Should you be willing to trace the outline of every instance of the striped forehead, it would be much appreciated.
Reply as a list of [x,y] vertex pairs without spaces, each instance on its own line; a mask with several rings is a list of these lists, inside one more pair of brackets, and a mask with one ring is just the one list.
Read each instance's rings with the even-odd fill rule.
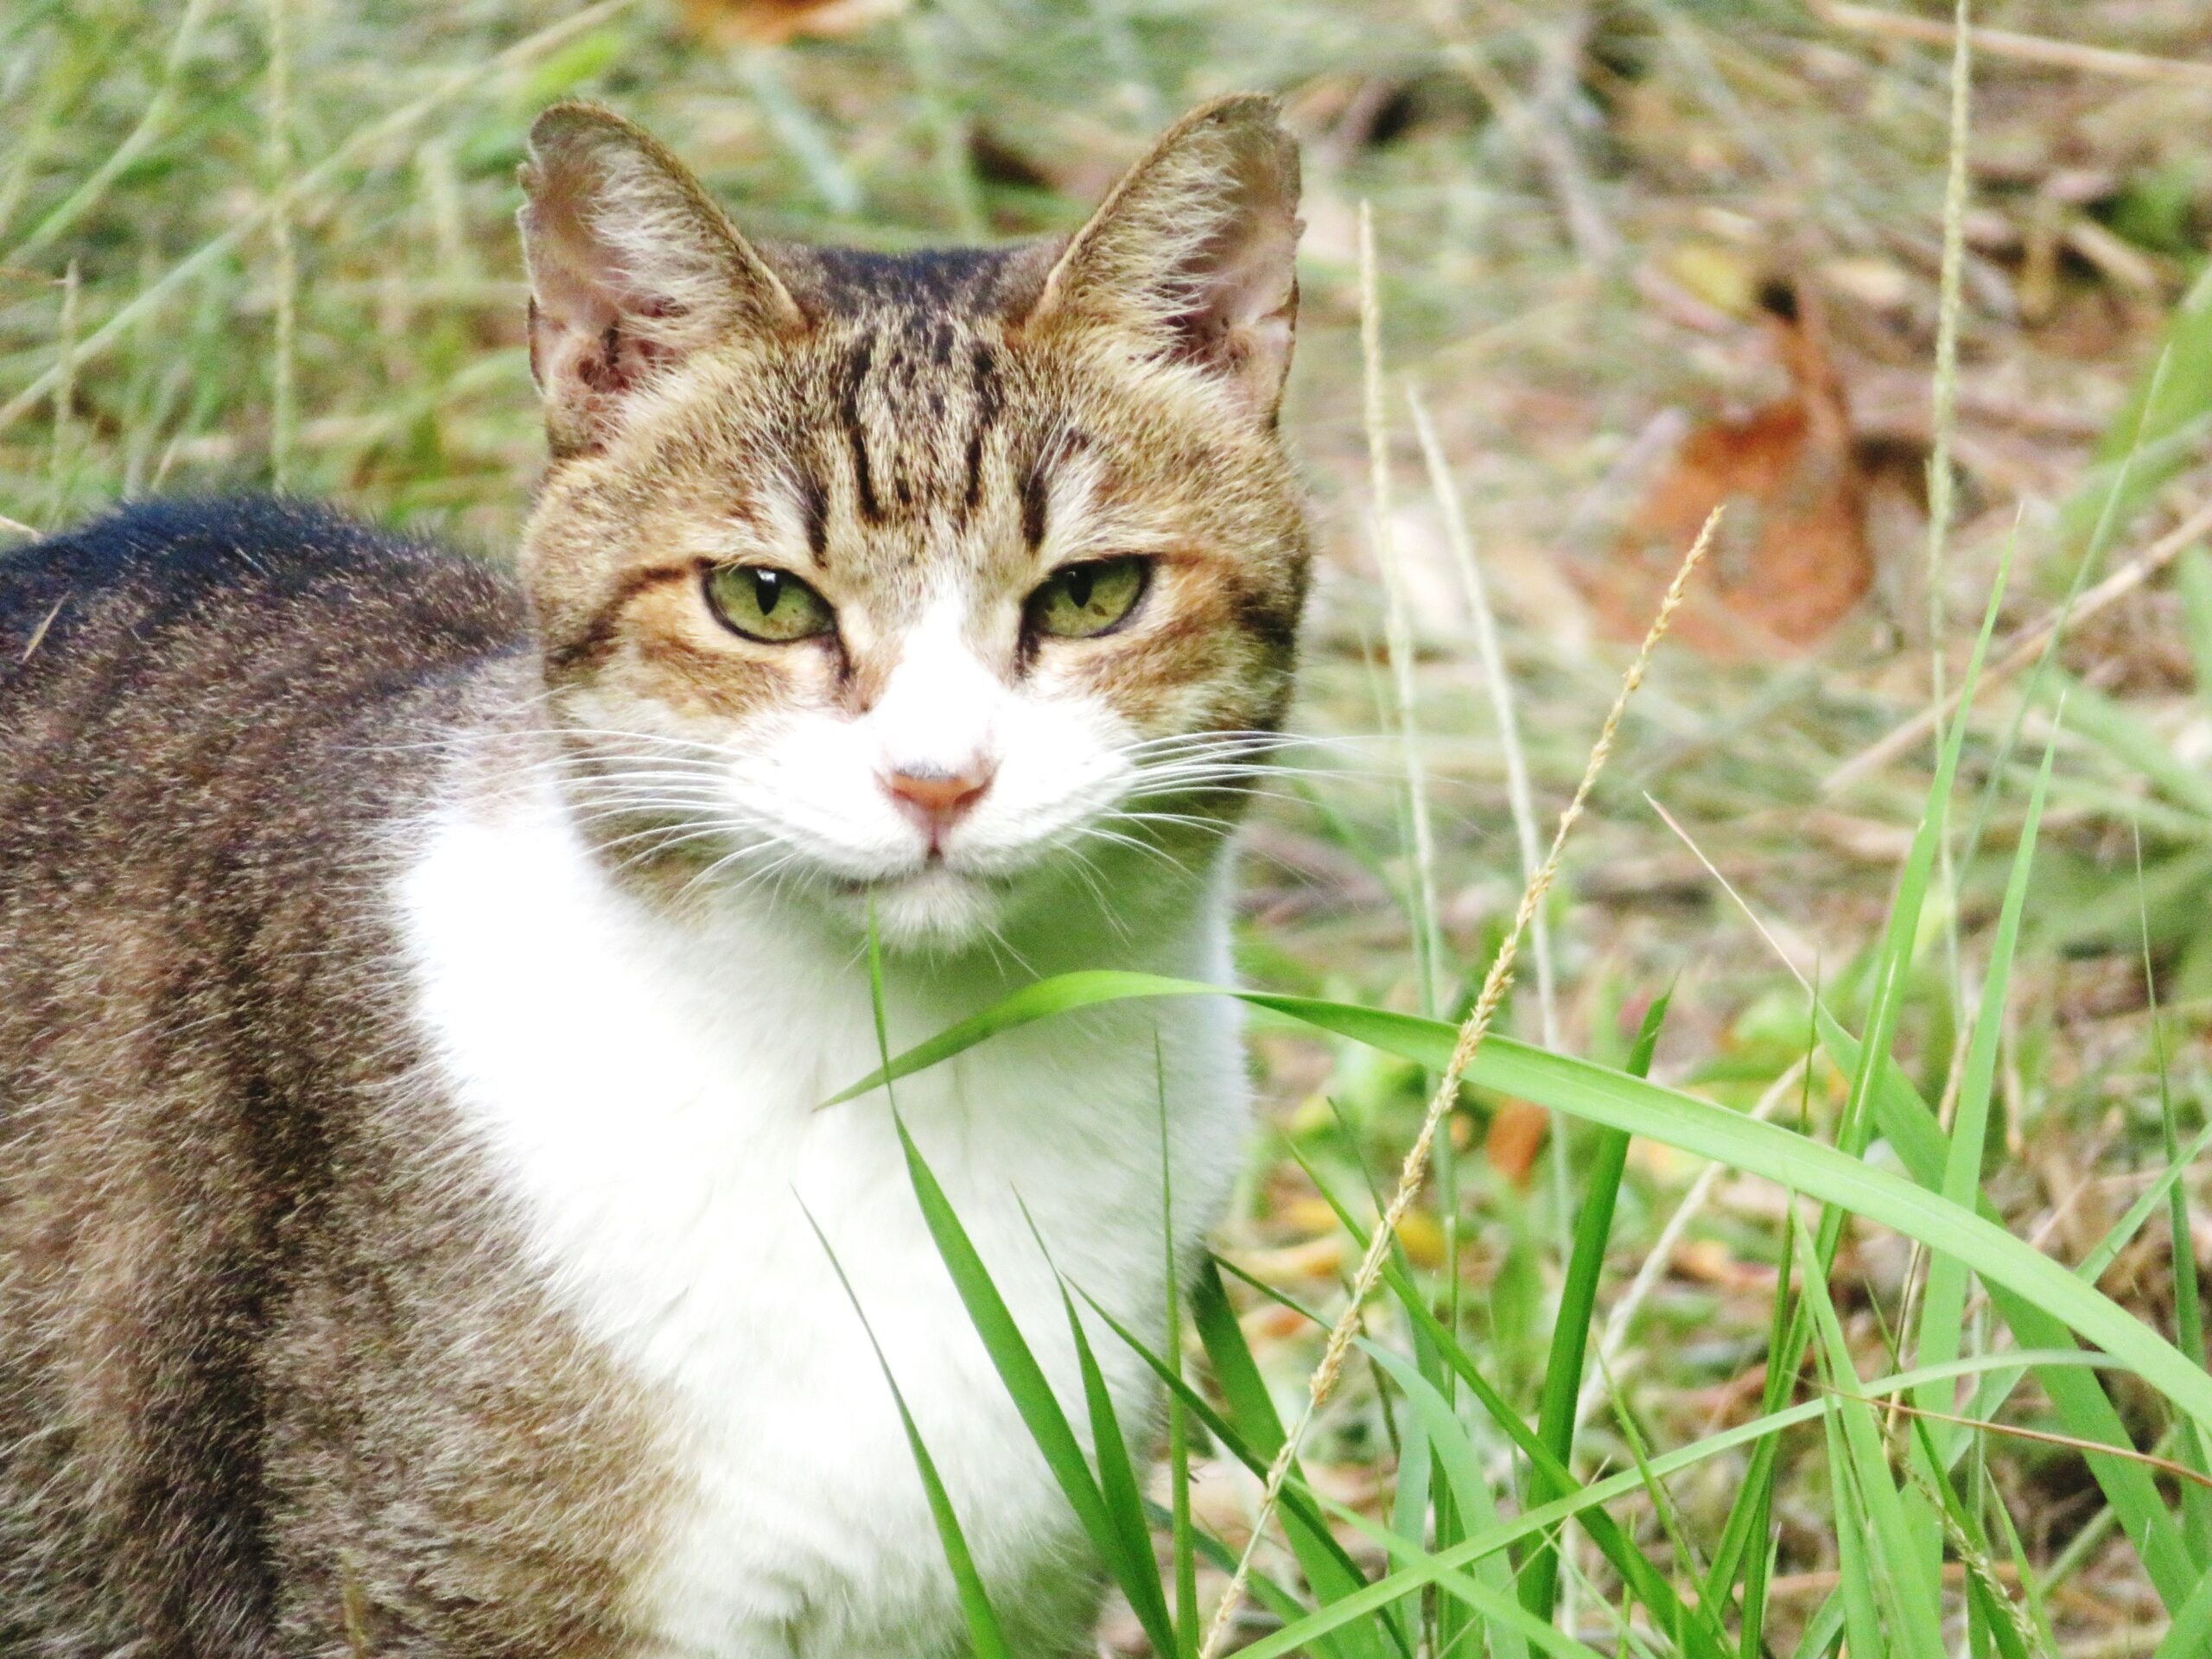
[[[1010,256],[967,251],[892,257],[829,251],[819,254],[810,295],[817,321],[805,376],[814,415],[795,479],[810,550],[819,562],[849,525],[863,534],[899,526],[964,534],[990,504],[1011,493],[1018,499],[1044,487],[1031,480],[1049,447],[1030,423],[1008,422],[1011,372],[1003,321],[1018,302],[1008,292]],[[1038,514],[1022,510],[1027,529]]]

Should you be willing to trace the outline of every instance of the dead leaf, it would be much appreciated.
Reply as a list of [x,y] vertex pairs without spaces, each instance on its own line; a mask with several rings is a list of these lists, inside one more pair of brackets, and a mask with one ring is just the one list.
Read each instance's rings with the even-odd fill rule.
[[717,46],[782,44],[798,37],[823,37],[849,35],[906,10],[906,0],[683,0],[687,29],[696,37]]
[[1492,1166],[1516,1185],[1526,1189],[1532,1179],[1535,1161],[1548,1132],[1550,1116],[1546,1109],[1524,1101],[1509,1099],[1492,1116],[1485,1139],[1485,1153]]
[[1344,1263],[1346,1240],[1342,1232],[1332,1232],[1296,1244],[1273,1249],[1232,1252],[1230,1258],[1238,1268],[1265,1284],[1276,1285],[1295,1281],[1333,1278]]
[[1298,1311],[1273,1301],[1263,1301],[1239,1317],[1238,1323],[1249,1346],[1257,1349],[1290,1339],[1313,1328]]
[[1829,354],[1823,315],[1813,289],[1776,280],[1764,286],[1758,298],[1775,347],[1792,381],[1790,392],[1740,421],[1713,420],[1690,432],[1633,516],[1611,566],[1579,573],[1604,631],[1624,639],[1640,639],[1675,567],[1716,505],[1726,509],[1703,575],[1675,624],[1675,636],[1716,658],[1744,659],[1791,654],[1813,646],[1844,618],[1872,586],[1875,570],[1866,525],[1867,489],[1856,454],[1846,393]]
[[1676,1249],[1675,1267],[1684,1277],[1736,1291],[1772,1290],[1777,1277],[1774,1268],[1738,1262],[1723,1242],[1710,1238],[1688,1241]]

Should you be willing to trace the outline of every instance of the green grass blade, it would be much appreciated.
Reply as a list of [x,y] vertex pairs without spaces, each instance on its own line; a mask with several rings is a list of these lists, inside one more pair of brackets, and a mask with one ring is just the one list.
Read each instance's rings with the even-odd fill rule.
[[[1467,1432],[1440,1391],[1413,1363],[1362,1338],[1360,1346],[1397,1382],[1422,1429],[1421,1438],[1442,1469],[1459,1512],[1473,1533],[1479,1534],[1497,1526],[1496,1503]],[[1513,1575],[1503,1554],[1484,1559],[1472,1568],[1472,1576],[1503,1600],[1510,1600],[1514,1593]],[[1529,1640],[1517,1626],[1486,1621],[1493,1659],[1525,1659]],[[1419,1533],[1399,1523],[1395,1529],[1399,1536],[1419,1537]]]
[[[1431,1478],[1433,1463],[1426,1438],[1416,1434],[1404,1450],[1393,1499],[1394,1522],[1402,1536],[1421,1537],[1430,1526],[1436,1548],[1442,1548],[1463,1535],[1464,1516],[1459,1511],[1450,1488],[1437,1488]],[[1389,1245],[1391,1269],[1385,1282],[1408,1305],[1417,1370],[1448,1403],[1455,1373],[1442,1356],[1432,1331],[1457,1331],[1448,1301],[1446,1315],[1439,1319],[1420,1288],[1400,1241],[1393,1237]],[[1366,1249],[1370,1233],[1318,1166],[1295,1141],[1285,1141],[1285,1147],[1360,1250]],[[1428,1610],[1433,1628],[1424,1632],[1432,1649],[1448,1646],[1462,1611]],[[1332,1324],[1297,1305],[1293,1300],[1224,1262],[1223,1267],[1283,1306],[1293,1307],[1325,1333]],[[1331,1114],[1356,1167],[1363,1177],[1368,1173],[1358,1158],[1357,1138],[1332,1097]],[[1386,1208],[1382,1195],[1369,1179],[1366,1192],[1375,1214]],[[1387,1375],[1369,1352],[1365,1356],[1376,1370],[1378,1394],[1387,1394]],[[1400,1642],[1407,1644],[1410,1632],[1401,1627]]]
[[[1597,1136],[1547,1363],[1540,1407],[1538,1436],[1562,1466],[1571,1462],[1576,1408],[1583,1380],[1589,1329],[1630,1137],[1617,1128],[1605,1128]],[[1555,1548],[1540,1549],[1520,1580],[1522,1604],[1539,1620],[1553,1618],[1560,1559]],[[1646,1077],[1672,991],[1656,999],[1644,1015],[1626,1071],[1630,1076]],[[1530,1503],[1541,1503],[1560,1495],[1546,1478],[1531,1473]]]
[[[1449,1484],[1440,1484],[1427,1435],[1413,1433],[1408,1448],[1419,1451],[1416,1490],[1402,1490],[1394,1498],[1393,1516],[1399,1536],[1429,1539],[1433,1548],[1444,1548],[1465,1536],[1467,1527],[1495,1516],[1491,1510],[1466,1511]],[[1471,1617],[1465,1604],[1445,1598],[1432,1598],[1419,1610],[1422,1622],[1420,1637],[1432,1652],[1448,1650]],[[1456,1378],[1424,1327],[1414,1323],[1410,1329],[1415,1370],[1449,1406],[1456,1395]],[[1364,1355],[1376,1378],[1378,1397],[1387,1403],[1390,1393],[1389,1376],[1370,1352]],[[1391,1252],[1407,1282],[1414,1282],[1398,1239],[1390,1241]],[[1459,1328],[1458,1298],[1447,1299],[1444,1323],[1455,1331]]]
[[[1191,1510],[1190,1463],[1187,1410],[1179,1397],[1170,1392],[1167,1408],[1167,1455],[1170,1487],[1170,1542],[1174,1588],[1175,1651],[1179,1659],[1198,1659],[1200,1636],[1196,1576],[1196,1544]],[[1161,1179],[1166,1352],[1179,1376],[1183,1351],[1183,1317],[1174,1214],[1173,1176],[1163,1054],[1156,1029],[1154,1041]]]
[[1835,1598],[1852,1654],[1888,1654],[1883,1637],[1868,1544],[1870,1524],[1859,1488],[1857,1466],[1837,1416],[1831,1413],[1823,1423],[1834,1516],[1840,1582]]
[[[1882,1114],[1886,1087],[1874,1096],[1887,1135],[1890,1115],[1904,1120],[1898,1132],[1918,1147],[1897,1146],[1922,1183],[1916,1184],[1772,1123],[1747,1119],[1691,1096],[1621,1072],[1492,1035],[1467,1071],[1469,1084],[1523,1098],[1746,1171],[1859,1215],[1936,1249],[1959,1255],[2011,1308],[2042,1312],[2041,1330],[2070,1328],[2145,1377],[2184,1414],[2212,1425],[2212,1378],[2126,1311],[1983,1216],[1947,1204],[1933,1192],[1947,1150],[1941,1131],[1910,1092]],[[1450,1024],[1348,1004],[1220,988],[1136,973],[1071,974],[1032,986],[891,1062],[889,1074],[900,1077],[973,1045],[997,1031],[1066,1008],[1149,995],[1225,995],[1432,1067],[1446,1065],[1457,1032]],[[2014,1325],[2024,1344],[2038,1348],[2065,1345],[2031,1336]],[[880,1073],[847,1093],[862,1093],[883,1081]]]
[[1840,1599],[1832,1598],[1807,1624],[1793,1653],[1795,1659],[1813,1659],[1818,1656],[1834,1652],[1843,1632],[1843,1611]]
[[[1384,1276],[1419,1335],[1426,1338],[1520,1452],[1563,1495],[1580,1490],[1570,1470],[1556,1458],[1481,1370],[1450,1328],[1433,1312],[1414,1285],[1402,1251],[1385,1258]],[[1687,1618],[1685,1606],[1664,1576],[1611,1516],[1600,1510],[1585,1512],[1581,1524],[1634,1594],[1647,1604],[1664,1627],[1673,1629]],[[1717,1620],[1709,1611],[1700,1610],[1691,1624],[1693,1653],[1718,1655],[1726,1644]],[[1363,1250],[1369,1235],[1340,1207],[1338,1213],[1356,1242]]]
[[[2051,775],[2057,735],[2055,728],[2044,753],[2008,880],[1954,1116],[1942,1190],[1946,1199],[1965,1210],[1974,1206],[1980,1190],[1988,1118],[2007,990],[2039,826]],[[1963,1328],[1968,1274],[1955,1257],[1938,1255],[1930,1262],[1916,1356],[1924,1363],[1941,1363],[1958,1355]],[[1948,1470],[1954,1426],[1940,1420],[1927,1420],[1928,1438],[1938,1454],[1932,1471]],[[1949,1412],[1949,1397],[1926,1394],[1917,1402],[1926,1411]]]
[[[1249,1571],[1249,1587],[1259,1601],[1287,1625],[1307,1615],[1309,1608],[1294,1593],[1256,1567]],[[1194,1527],[1192,1535],[1196,1554],[1202,1554],[1225,1576],[1236,1571],[1239,1554],[1217,1537]],[[1155,1526],[1172,1525],[1172,1514],[1147,1503],[1147,1513]]]
[[[1312,1614],[1296,1626],[1262,1640],[1250,1650],[1250,1659],[1265,1659],[1294,1649],[1306,1640],[1434,1580],[1437,1570],[1468,1564],[1554,1528],[1563,1519],[1585,1514],[1638,1490],[1645,1475],[1634,1470],[1595,1484],[1573,1495],[1501,1523],[1497,1530],[1471,1539],[1435,1557],[1416,1558],[1402,1550],[1414,1563],[1344,1602]],[[1831,1401],[1820,1400],[1792,1407],[1651,1459],[1649,1473],[1663,1478],[1743,1445],[1759,1442],[1789,1428],[1817,1421],[1834,1408]],[[1916,1387],[1937,1377],[1917,1370],[1869,1385],[1870,1391],[1884,1393]],[[1942,1375],[1965,1376],[1993,1370],[2001,1362],[1986,1356],[1955,1363]],[[2088,1357],[2077,1354],[2037,1355],[2037,1363],[2079,1365]],[[1362,1525],[1362,1516],[1343,1506],[1321,1501],[1352,1525]]]
[[2152,1659],[2212,1659],[2212,1573],[2207,1573],[2174,1615],[2170,1629],[2153,1652]]
[[[1531,1460],[1541,1465],[1549,1455],[1458,1344],[1449,1341],[1447,1329],[1414,1294],[1401,1257],[1385,1268],[1401,1294],[1414,1298],[1407,1306],[1422,1332],[1440,1343],[1454,1371]],[[1683,1605],[1656,1569],[1604,1510],[1593,1508],[1580,1511],[1585,1528],[1622,1577],[1670,1626],[1688,1618]],[[1329,1605],[1349,1600],[1363,1607],[1389,1605],[1389,1599],[1370,1602],[1355,1587],[1361,1582],[1349,1559],[1310,1511],[1297,1509],[1293,1496],[1303,1491],[1302,1477],[1294,1470],[1293,1481],[1285,1490],[1284,1508],[1294,1547],[1301,1529],[1317,1533],[1340,1557],[1349,1575],[1342,1593],[1324,1596]],[[1211,1432],[1255,1473],[1265,1473],[1267,1457],[1246,1444],[1240,1433],[1192,1396],[1188,1396]],[[1185,1389],[1167,1366],[1122,1326],[1094,1298],[1086,1300],[1173,1389]],[[1237,1359],[1226,1331],[1217,1338],[1230,1356],[1240,1393],[1258,1385],[1257,1375],[1248,1358]],[[1719,1632],[1700,1624],[1693,1632],[1692,1650],[1700,1653],[1719,1652]],[[1325,1329],[1327,1323],[1266,1286],[1255,1287]],[[1271,1403],[1265,1403],[1263,1422],[1281,1430]],[[1566,1471],[1553,1465],[1561,1484],[1577,1491]],[[1364,1235],[1354,1227],[1354,1238],[1364,1247]],[[1344,1621],[1332,1621],[1327,1628],[1337,1630]]]
[[[1440,1571],[1460,1568],[1550,1531],[1567,1520],[1597,1512],[1602,1506],[1641,1491],[1643,1474],[1631,1471],[1594,1483],[1566,1498],[1529,1510],[1436,1555],[1414,1551],[1403,1538],[1392,1544],[1392,1552],[1410,1564],[1339,1603],[1331,1605],[1241,1651],[1239,1659],[1270,1659],[1301,1649],[1315,1639],[1433,1583]],[[1650,1459],[1652,1475],[1666,1478],[1743,1446],[1758,1443],[1790,1428],[1818,1421],[1834,1411],[1834,1402],[1823,1398],[1786,1408]],[[1977,1375],[1998,1369],[2003,1362],[1996,1357],[1980,1356],[1955,1363],[1937,1374],[1917,1370],[1868,1383],[1868,1393],[1884,1395],[1912,1389],[1941,1377]],[[1325,1508],[1376,1536],[1381,1529],[1347,1507],[1319,1499]],[[2077,1353],[2031,1355],[2037,1364],[2082,1367],[2089,1357]]]
[[[1960,688],[1958,714],[1946,727],[1939,723],[1938,760],[1899,879],[1875,963],[1873,990],[1856,1064],[1847,1069],[1850,1083],[1836,1137],[1839,1150],[1854,1159],[1863,1154],[1875,1131],[1878,1099],[1891,1061],[1892,1045],[1920,936],[1920,923],[1929,885],[1944,845],[1948,807],[1980,671],[1995,628],[2017,543],[2014,537],[2003,554]],[[1819,1194],[1824,1203],[1818,1233],[1805,1268],[1808,1281],[1828,1272],[1852,1209]],[[1780,1349],[1770,1354],[1769,1363],[1795,1370],[1808,1337],[1808,1308],[1801,1302]],[[1924,1615],[1932,1620],[1940,1610],[1931,1603]],[[1932,1524],[1920,1529],[1933,1545]]]
[[[1530,1616],[1510,1591],[1502,1591],[1464,1571],[1444,1567],[1435,1570],[1435,1583],[1474,1611],[1497,1633],[1508,1633],[1555,1659],[1604,1659],[1596,1650]],[[1349,1510],[1345,1517],[1365,1531],[1395,1559],[1435,1560],[1408,1541]]]
[[1608,1388],[1614,1415],[1646,1495],[1673,1551],[1680,1570],[1694,1575],[1700,1575],[1699,1558],[1677,1506],[1662,1479],[1651,1469],[1649,1444],[1630,1404],[1617,1389]]
[[[1077,1293],[1128,1347],[1148,1365],[1198,1421],[1225,1451],[1255,1476],[1265,1478],[1271,1454],[1247,1440],[1236,1425],[1217,1411],[1181,1374],[1120,1321],[1096,1299],[1077,1287]],[[1336,1542],[1306,1493],[1301,1474],[1294,1473],[1286,1484],[1281,1507],[1287,1525],[1305,1529],[1313,1538],[1317,1548],[1336,1553],[1338,1569],[1353,1586],[1363,1582],[1352,1558]]]
[[[1195,1279],[1190,1300],[1192,1321],[1209,1358],[1236,1433],[1260,1456],[1262,1474],[1282,1446],[1286,1432],[1227,1299],[1217,1269],[1209,1260]],[[1365,1580],[1350,1557],[1317,1519],[1311,1525],[1286,1512],[1284,1531],[1317,1599],[1332,1603],[1364,1586]],[[1344,1652],[1378,1656],[1389,1651],[1375,1626],[1348,1629],[1340,1638]],[[1294,1461],[1291,1476],[1303,1483],[1302,1473]]]
[[[1857,1155],[1872,1133],[1872,1104],[1882,1063],[1888,1061],[1919,936],[1920,918],[1944,832],[1948,810],[1980,670],[1993,637],[2009,575],[2013,546],[2009,543],[1992,585],[1982,622],[1961,682],[1959,714],[1943,733],[1938,761],[1900,877],[1876,962],[1874,990],[1867,1017],[1860,1064],[1853,1071],[1838,1139],[1844,1151]],[[1823,1216],[1818,1260],[1825,1262],[1833,1257],[1840,1215]]]
[[[2003,1531],[2008,1552],[2024,1594],[2037,1645],[2031,1649],[2021,1643],[2020,1654],[2051,1655],[2058,1650],[2058,1642],[2049,1615],[2039,1577],[2001,1497],[1991,1486],[1986,1509]],[[1993,1637],[2000,1643],[2012,1621],[1993,1621]],[[1977,1465],[1977,1478],[1989,1487],[1986,1465]]]
[[[2206,1346],[2186,1189],[2177,1181],[2169,1187],[2170,1247],[2177,1347],[2203,1365],[2206,1362]],[[2162,1137],[2169,1165],[2180,1156],[2180,1141],[2151,943],[2147,908],[2139,910],[2147,1011],[2158,1081]],[[2183,1482],[2180,1488],[2184,1538],[2200,1570],[2212,1566],[2212,1492],[2196,1482]],[[2180,1422],[2176,1454],[2183,1464],[2201,1474],[2209,1472],[2205,1437],[2194,1422]],[[2139,906],[2142,892],[2142,859],[2139,835],[2134,847]]]
[[1011,1651],[984,1587],[944,1484],[880,1345],[846,1273],[813,1215],[802,1208],[862,1325],[893,1395],[955,1584],[975,1659],[1011,1659]]
[[1139,1480],[1104,1378],[1073,1300],[1063,1285],[1062,1297],[1077,1353],[1090,1424],[1101,1501],[1117,1536],[1114,1574],[1156,1653],[1173,1653],[1179,1641],[1161,1588]]
[[1771,1484],[1763,1487],[1757,1509],[1759,1518],[1758,1534],[1764,1545],[1753,1552],[1743,1586],[1739,1653],[1742,1659],[1751,1659],[1766,1650],[1764,1639],[1768,1588],[1772,1580],[1780,1547],[1780,1530],[1770,1526]]
[[[1429,1437],[1408,1426],[1401,1429],[1401,1449],[1393,1480],[1391,1526],[1400,1536],[1423,1536],[1433,1495],[1433,1455]],[[1405,1619],[1408,1605],[1400,1604],[1384,1612],[1400,1618],[1400,1641],[1418,1649],[1419,1644],[1407,1641],[1410,1633]],[[1424,1639],[1433,1638],[1433,1631],[1423,1630]],[[1427,1617],[1427,1609],[1413,1609],[1416,1612]]]
[[[1912,1659],[1945,1659],[1940,1636],[1940,1582],[1916,1542],[1908,1508],[1892,1478],[1878,1421],[1853,1368],[1847,1338],[1828,1294],[1824,1274],[1813,1269],[1802,1220],[1793,1213],[1790,1220],[1800,1229],[1799,1250],[1808,1260],[1803,1300],[1812,1319],[1829,1386],[1841,1399],[1832,1424],[1849,1459],[1851,1480],[1863,1510],[1878,1598],[1890,1608],[1890,1647],[1863,1646],[1854,1629],[1853,1651],[1895,1652]],[[1846,1571],[1847,1591],[1853,1576]]]
[[[1157,1648],[1173,1653],[1175,1644],[1142,1512],[1141,1497],[1109,1395],[1073,1305],[1063,1289],[1101,1465],[1095,1478],[1054,1392],[893,1102],[891,1110],[914,1193],[934,1243],[995,1370],[1086,1535]],[[874,1024],[880,1055],[889,1068],[880,940],[871,896],[868,916],[868,957]]]
[[998,1376],[1086,1535],[1136,1606],[1146,1582],[1158,1596],[1159,1583],[1147,1546],[1141,1572],[1129,1559],[1123,1535],[1109,1512],[1082,1447],[1041,1368],[936,1178],[901,1118],[893,1118],[912,1185],[928,1230]]
[[[1780,1442],[1770,1440],[1757,1446],[1715,1551],[1705,1592],[1707,1600],[1725,1606],[1740,1564],[1748,1563],[1743,1590],[1742,1649],[1746,1657],[1758,1650],[1766,1592],[1764,1562],[1773,1552],[1756,1549],[1755,1541],[1769,1536]],[[1795,1263],[1796,1229],[1781,1229],[1781,1249],[1765,1351],[1770,1357],[1762,1390],[1762,1409],[1769,1414],[1780,1408],[1796,1383],[1796,1373],[1777,1361],[1795,1324],[1790,1289]],[[1810,1065],[1802,1071],[1801,1117],[1805,1115],[1810,1090]]]
[[[2196,1571],[2183,1539],[2147,1472],[2133,1461],[2085,1453],[2093,1474],[2127,1532],[2162,1601],[2170,1611],[2177,1608],[2196,1584]],[[1875,1104],[1883,1132],[1918,1182],[1929,1188],[1940,1187],[1948,1148],[1936,1118],[1898,1070],[1885,1066]],[[2133,1444],[2121,1419],[2096,1378],[2060,1367],[2036,1372],[2068,1434],[2087,1442],[2128,1448]],[[2039,1292],[1982,1274],[1992,1303],[2024,1348],[2062,1351],[2073,1345],[2069,1313]],[[1823,1044],[1840,1055],[1856,1055],[1856,1043],[1822,1014]],[[2129,1214],[2138,1226],[2152,1207],[2140,1199]],[[1993,1225],[1994,1211],[1984,1198],[1977,1204],[1981,1217]],[[2067,1276],[2086,1289],[2094,1281],[2078,1271]],[[2018,1373],[2006,1374],[2004,1394],[2018,1384]],[[2075,1325],[2103,1346],[2105,1338]]]

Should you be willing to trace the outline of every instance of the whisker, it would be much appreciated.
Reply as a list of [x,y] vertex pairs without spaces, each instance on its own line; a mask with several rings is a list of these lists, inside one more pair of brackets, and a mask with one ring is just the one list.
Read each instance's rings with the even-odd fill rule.
[[1170,868],[1180,872],[1185,868],[1179,862],[1164,849],[1137,837],[1109,830],[1096,823],[1081,826],[1079,835],[1128,847],[1158,858]]

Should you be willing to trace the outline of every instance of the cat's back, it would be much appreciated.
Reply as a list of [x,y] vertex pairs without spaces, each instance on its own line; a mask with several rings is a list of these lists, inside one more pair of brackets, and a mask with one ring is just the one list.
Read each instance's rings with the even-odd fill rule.
[[0,981],[20,982],[46,944],[81,962],[100,948],[84,934],[106,929],[144,951],[155,933],[267,924],[269,905],[327,911],[340,872],[358,872],[383,829],[435,779],[441,728],[464,708],[484,669],[514,653],[522,637],[522,607],[509,582],[486,566],[302,503],[251,498],[140,503],[0,559]]
[[118,762],[142,774],[194,756],[205,776],[210,747],[352,724],[517,646],[524,619],[512,585],[490,568],[303,503],[248,497],[139,503],[0,558],[0,790],[99,786],[102,765]]
[[347,1246],[346,1192],[389,1208],[364,1090],[406,1065],[378,869],[401,855],[394,834],[438,787],[449,732],[490,695],[511,697],[522,606],[492,569],[304,505],[251,499],[137,505],[0,558],[0,1651],[98,1652],[149,1632],[161,1651],[249,1653],[273,1611],[263,1461],[280,1376],[264,1335]]

